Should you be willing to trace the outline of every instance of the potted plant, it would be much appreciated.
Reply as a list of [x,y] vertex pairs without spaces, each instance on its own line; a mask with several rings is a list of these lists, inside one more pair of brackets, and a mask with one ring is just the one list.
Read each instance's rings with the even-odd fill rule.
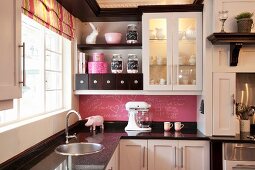
[[237,103],[236,106],[236,114],[238,118],[240,121],[240,128],[241,132],[250,132],[250,117],[253,116],[253,115],[255,111],[253,106],[248,106],[242,103]]
[[243,12],[241,13],[234,18],[237,20],[238,30],[238,32],[244,33],[248,33],[252,31],[251,30],[253,26],[253,18],[252,20],[253,13],[249,12]]

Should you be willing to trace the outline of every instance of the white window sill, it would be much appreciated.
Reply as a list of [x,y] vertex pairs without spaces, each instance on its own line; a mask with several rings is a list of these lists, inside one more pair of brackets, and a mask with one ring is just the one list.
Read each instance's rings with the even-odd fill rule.
[[12,123],[12,122],[8,125],[6,125],[2,127],[0,127],[0,133],[1,133],[11,130],[15,129],[28,124],[31,123],[41,120],[46,119],[46,118],[60,114],[62,114],[66,112],[71,109],[63,109],[56,111],[41,115],[31,118],[28,118],[28,119],[17,122]]

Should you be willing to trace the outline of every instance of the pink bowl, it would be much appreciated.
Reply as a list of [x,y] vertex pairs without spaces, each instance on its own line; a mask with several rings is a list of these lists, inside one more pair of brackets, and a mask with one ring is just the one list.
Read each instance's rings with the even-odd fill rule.
[[122,34],[120,33],[105,33],[105,39],[108,45],[109,44],[119,44],[121,41]]

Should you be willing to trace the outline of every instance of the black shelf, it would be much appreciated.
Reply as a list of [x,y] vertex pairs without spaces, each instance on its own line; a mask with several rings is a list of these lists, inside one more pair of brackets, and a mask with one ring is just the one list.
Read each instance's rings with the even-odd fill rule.
[[230,44],[230,66],[237,66],[238,62],[239,52],[243,45],[244,44],[255,44],[255,33],[214,33],[207,37],[207,38],[212,44],[217,45],[223,45]]
[[79,50],[87,50],[102,49],[142,49],[142,45],[141,43],[137,43],[135,44],[78,44],[77,46]]

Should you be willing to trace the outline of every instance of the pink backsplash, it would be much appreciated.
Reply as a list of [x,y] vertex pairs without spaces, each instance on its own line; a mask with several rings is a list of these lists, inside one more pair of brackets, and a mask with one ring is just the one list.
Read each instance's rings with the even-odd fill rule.
[[173,121],[192,122],[196,122],[196,118],[197,96],[161,96],[129,95],[83,95],[79,97],[79,111],[83,118],[85,118],[94,115],[99,115],[103,116],[105,120],[112,121],[128,121],[128,114],[125,108],[125,104],[130,101],[145,101],[152,105],[150,110],[153,114],[153,121]]

